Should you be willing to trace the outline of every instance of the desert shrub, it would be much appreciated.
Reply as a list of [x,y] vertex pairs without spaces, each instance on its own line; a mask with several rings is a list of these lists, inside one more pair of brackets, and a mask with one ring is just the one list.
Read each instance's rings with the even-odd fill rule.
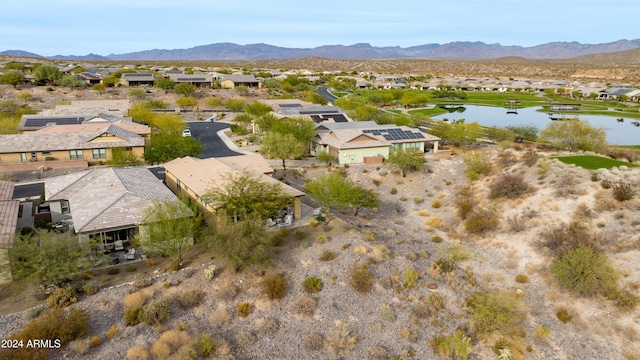
[[554,276],[563,287],[581,296],[592,296],[598,294],[605,294],[609,291],[615,289],[619,277],[618,273],[604,254],[598,253],[588,246],[581,245],[576,248],[568,251],[558,259],[553,262],[551,268]]
[[230,323],[232,319],[231,314],[223,307],[219,307],[209,315],[209,322],[214,328],[219,329],[226,328]]
[[142,321],[142,317],[143,309],[142,307],[131,307],[129,308],[125,308],[124,313],[124,320],[126,325],[129,326],[134,326],[138,324]]
[[405,255],[406,260],[415,261],[417,260],[417,255],[415,253],[411,252],[407,252]]
[[316,309],[316,301],[311,298],[306,296],[302,296],[295,301],[292,305],[292,310],[295,314],[307,317],[311,317],[315,313]]
[[422,204],[424,201],[424,197],[420,196],[415,196],[414,199],[414,203],[417,205]]
[[334,259],[337,257],[337,253],[333,251],[329,250],[323,250],[319,258],[320,261],[329,261]]
[[224,355],[228,354],[230,350],[228,345],[225,340],[220,339],[216,339],[210,334],[206,333],[199,336],[194,342],[194,347],[195,353],[201,357],[206,358],[212,355]]
[[521,157],[522,162],[523,161],[526,166],[531,167],[535,165],[537,163],[538,159],[538,153],[534,150],[528,150],[530,151],[526,151]]
[[453,203],[456,209],[458,215],[462,220],[466,219],[468,215],[474,208],[476,204],[475,203],[473,190],[471,185],[468,184],[458,189],[455,194],[453,199]]
[[432,316],[436,314],[441,310],[445,308],[445,303],[444,296],[441,294],[430,294],[427,298],[427,302],[430,306],[430,311],[432,312]]
[[476,180],[485,175],[489,174],[491,170],[491,165],[486,154],[482,153],[473,153],[462,158],[466,166],[465,173],[466,177],[470,180]]
[[483,208],[479,207],[474,209],[468,215],[464,225],[466,231],[475,234],[480,234],[485,232],[490,231],[496,230],[499,225],[500,221],[500,215],[495,206],[492,206],[488,208]]
[[353,289],[360,293],[369,293],[373,285],[372,275],[366,265],[362,265],[354,264],[349,268],[348,272],[348,276],[349,282]]
[[141,346],[134,346],[127,350],[126,359],[129,360],[148,360],[149,358],[149,353],[147,349],[145,347]]
[[381,180],[377,179],[372,179],[372,183],[376,186],[379,186],[381,184]]
[[28,321],[33,319],[40,315],[41,311],[41,309],[35,308],[30,308],[22,312],[22,318],[24,321]]
[[390,359],[390,357],[389,353],[384,347],[376,345],[374,345],[369,348],[367,355],[367,360],[386,360]]
[[163,323],[169,319],[170,315],[170,311],[168,306],[166,302],[162,301],[154,301],[143,307],[143,311],[141,317],[142,322],[148,325],[158,325]]
[[613,185],[610,179],[606,178],[605,178],[601,180],[600,184],[603,189],[610,189],[612,186]]
[[252,346],[256,341],[256,337],[252,332],[246,331],[242,331],[235,335],[235,339],[237,344],[242,348],[247,348]]
[[335,329],[330,330],[325,343],[328,351],[329,358],[350,358],[349,353],[355,346],[358,341],[354,334],[358,331],[355,329],[350,332],[345,323],[339,321],[336,325]]
[[77,294],[75,288],[71,287],[67,287],[65,288],[59,288],[54,291],[47,299],[47,306],[54,308],[61,308],[66,307],[73,304],[77,302]]
[[184,309],[188,309],[199,305],[202,301],[205,295],[203,291],[196,289],[190,289],[192,290],[187,290],[177,294],[177,301],[180,307]]
[[567,308],[560,308],[558,309],[557,309],[555,314],[558,319],[559,320],[563,323],[567,323],[573,319],[573,315],[570,314]]
[[264,336],[271,337],[280,329],[280,327],[277,319],[271,318],[267,318],[265,319],[260,319],[256,322],[256,326],[260,334]]
[[79,339],[71,341],[69,344],[69,348],[76,354],[80,356],[82,356],[86,355],[89,350],[90,346],[90,339],[88,338],[82,338],[84,339]]
[[581,189],[579,179],[573,175],[569,174],[563,174],[558,180],[555,184],[555,192],[556,196],[561,197],[574,197],[581,194],[584,190]]
[[411,311],[413,315],[420,319],[424,319],[428,317],[430,314],[430,308],[428,304],[422,303],[416,303],[411,307]]
[[[29,340],[40,339],[59,339],[63,347],[70,342],[88,335],[90,331],[90,315],[87,311],[79,309],[72,309],[70,310],[59,308],[44,309],[38,317],[31,320],[24,325],[21,330],[12,334],[8,339],[22,341],[25,345]],[[2,359],[48,359],[50,350],[45,348],[31,347],[24,346],[25,347],[2,352]]]
[[517,159],[515,155],[512,151],[503,151],[499,153],[498,154],[496,160],[497,163],[500,168],[506,168],[516,163]]
[[165,359],[169,357],[171,355],[172,351],[171,347],[167,343],[160,341],[156,341],[158,342],[153,343],[149,351],[151,355],[154,359]]
[[444,240],[439,236],[433,236],[431,239],[432,242],[436,243],[440,243]]
[[308,277],[302,282],[303,290],[307,293],[316,293],[322,290],[323,285],[320,279],[315,277]]
[[111,326],[107,332],[107,337],[108,339],[112,339],[119,333],[119,329],[117,325],[116,326],[115,324]]
[[236,314],[241,317],[246,317],[250,315],[253,311],[253,308],[251,304],[246,302],[244,302],[239,304],[236,308]]
[[405,340],[411,343],[415,343],[419,341],[420,339],[419,333],[416,331],[406,327],[402,327],[397,330],[398,335]]
[[102,339],[98,336],[92,336],[90,339],[89,343],[91,347],[96,347],[102,344]]
[[307,351],[318,351],[322,349],[324,345],[324,339],[322,335],[318,333],[314,332],[306,336],[303,341],[303,348]]
[[494,199],[500,198],[515,199],[519,198],[533,190],[531,186],[525,181],[522,175],[510,173],[504,173],[490,185],[489,198]]
[[302,239],[306,238],[307,234],[306,232],[300,230],[296,230],[294,233],[294,237],[298,240],[304,240]]
[[529,280],[528,276],[523,274],[518,274],[517,276],[516,274],[515,281],[518,283],[523,283],[523,284],[528,282]]
[[602,246],[606,244],[606,240],[599,234],[595,233],[586,226],[580,223],[574,222],[568,224],[561,224],[549,229],[539,232],[538,235],[540,238],[538,245],[548,249],[554,257],[559,257],[581,245],[586,245],[597,252],[601,252]]
[[150,278],[142,274],[136,274],[133,284],[133,286],[139,289],[147,287],[152,285],[154,281]]
[[404,288],[412,288],[416,286],[416,283],[419,278],[419,274],[412,268],[408,268],[404,270],[402,275],[403,279],[403,284],[402,284]]
[[110,275],[115,275],[119,274],[119,269],[117,268],[110,268],[107,270],[107,274]]
[[466,336],[462,330],[458,330],[448,336],[440,336],[435,338],[430,342],[434,348],[438,351],[438,353],[447,359],[466,360],[473,349],[470,338]]
[[383,320],[388,322],[392,322],[396,321],[397,317],[396,313],[392,305],[390,304],[383,304],[380,309],[380,316]]
[[633,186],[628,183],[621,182],[614,184],[611,188],[613,197],[620,202],[631,200],[635,195],[635,190]]
[[528,219],[524,216],[522,214],[518,215],[513,215],[506,218],[505,221],[511,230],[515,232],[519,232],[523,231],[528,228],[527,227],[527,223]]
[[519,332],[526,316],[523,305],[513,294],[505,292],[484,292],[471,295],[467,297],[466,302],[467,309],[469,313],[469,317],[476,335],[483,337],[487,336],[492,333],[499,331],[505,334],[514,334]]
[[283,273],[269,275],[265,278],[262,283],[262,293],[267,296],[268,299],[273,300],[277,300],[281,299],[285,296],[288,285],[288,281]]
[[398,191],[397,188],[393,187],[390,191],[390,194],[393,195],[397,194]]
[[602,190],[597,192],[594,195],[595,201],[594,210],[601,212],[602,211],[609,211],[614,210],[619,207],[619,202],[614,199],[611,192]]
[[127,267],[126,270],[128,272],[134,272],[138,269],[135,266],[131,265]]
[[442,206],[441,202],[437,201],[433,202],[432,202],[431,206],[433,207],[431,208],[436,208],[436,209],[441,207]]
[[145,290],[132,293],[128,295],[124,298],[123,303],[125,308],[140,307],[144,305],[146,301],[153,297],[154,291],[151,289],[145,289]]
[[213,265],[209,265],[208,267],[204,269],[204,274],[206,279],[210,281],[214,279],[216,274],[216,265],[212,264]]
[[534,334],[536,338],[543,339],[548,337],[551,335],[552,331],[549,327],[538,324],[534,327]]
[[229,301],[235,299],[240,292],[240,288],[234,283],[227,279],[220,285],[218,291],[218,299],[225,301]]
[[82,290],[85,295],[90,296],[96,294],[99,290],[99,286],[98,284],[94,282],[91,282],[84,285],[83,284]]
[[636,308],[640,302],[640,297],[628,291],[618,289],[614,289],[609,291],[605,294],[606,298],[614,302],[615,305],[622,310],[627,311],[632,310]]

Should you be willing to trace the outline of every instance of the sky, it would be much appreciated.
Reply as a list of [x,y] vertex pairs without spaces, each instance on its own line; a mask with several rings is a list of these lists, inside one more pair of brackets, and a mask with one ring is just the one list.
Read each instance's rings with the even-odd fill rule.
[[293,48],[311,48],[324,45],[349,45],[366,42],[374,46],[398,46],[405,47],[436,43],[441,44],[457,41],[478,41],[491,44],[530,46],[559,41],[575,41],[585,44],[607,43],[623,39],[631,40],[640,38],[637,23],[640,6],[639,0],[538,0],[534,1],[512,0],[385,0],[381,1],[331,0],[312,1],[274,0],[239,0],[231,1],[209,0],[114,0],[104,1],[82,0],[33,0],[25,4],[19,1],[6,1],[0,7],[0,50],[22,50],[44,56],[98,54],[103,56],[155,49],[183,49],[201,45],[228,42],[242,45],[260,43]]

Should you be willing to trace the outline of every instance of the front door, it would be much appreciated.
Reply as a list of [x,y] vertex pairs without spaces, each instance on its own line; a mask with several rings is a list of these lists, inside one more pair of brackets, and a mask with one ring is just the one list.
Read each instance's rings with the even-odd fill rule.
[[27,157],[26,153],[20,153],[21,162],[27,162]]

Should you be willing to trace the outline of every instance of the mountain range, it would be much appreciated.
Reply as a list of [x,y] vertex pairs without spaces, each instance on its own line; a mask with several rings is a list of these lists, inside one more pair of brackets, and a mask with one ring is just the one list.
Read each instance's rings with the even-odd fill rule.
[[[264,44],[239,45],[232,43],[218,43],[183,49],[164,50],[156,49],[120,54],[111,54],[106,56],[94,54],[82,55],[59,55],[46,57],[52,60],[97,61],[132,61],[136,60],[163,61],[190,60],[194,61],[221,60],[293,59],[298,58],[321,57],[332,59],[423,59],[446,60],[483,60],[510,57],[519,57],[527,59],[567,59],[585,55],[617,52],[640,48],[640,39],[594,44],[584,44],[576,42],[552,42],[529,47],[517,46],[505,46],[498,44],[488,44],[481,42],[452,42],[444,44],[428,44],[403,48],[398,46],[378,47],[365,43],[361,43],[348,46],[342,45],[326,45],[313,48],[287,48]],[[0,52],[0,55],[12,56],[45,57],[21,50],[7,50]]]

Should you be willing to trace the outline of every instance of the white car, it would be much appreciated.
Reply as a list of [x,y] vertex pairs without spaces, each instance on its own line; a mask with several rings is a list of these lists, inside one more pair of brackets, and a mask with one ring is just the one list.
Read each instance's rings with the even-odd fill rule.
[[191,137],[192,135],[190,129],[185,129],[184,131],[183,129],[182,136],[185,137]]

